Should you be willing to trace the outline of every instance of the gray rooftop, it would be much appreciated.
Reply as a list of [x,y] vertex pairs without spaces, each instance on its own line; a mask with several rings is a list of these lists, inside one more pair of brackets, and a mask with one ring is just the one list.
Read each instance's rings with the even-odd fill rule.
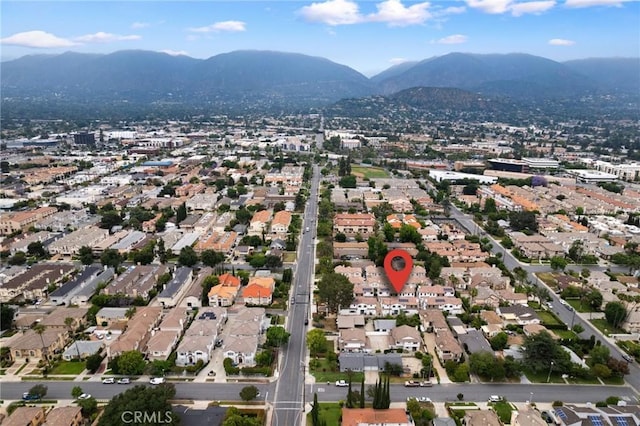
[[191,268],[182,266],[176,269],[173,275],[173,277],[159,295],[159,297],[172,297],[176,295],[189,278],[189,276],[192,272]]

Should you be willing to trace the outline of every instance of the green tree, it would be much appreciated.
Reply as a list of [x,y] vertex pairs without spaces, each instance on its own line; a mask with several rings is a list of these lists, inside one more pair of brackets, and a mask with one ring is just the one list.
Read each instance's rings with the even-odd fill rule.
[[98,410],[98,405],[97,400],[93,397],[85,399],[76,401],[77,405],[81,408],[82,415],[86,418],[89,418],[95,414]]
[[606,321],[614,327],[618,327],[625,321],[627,314],[626,308],[623,303],[619,302],[610,302],[605,305],[604,313]]
[[259,391],[257,387],[256,386],[250,385],[251,386],[247,386],[243,387],[239,393],[239,395],[243,401],[250,401],[254,399],[258,396]]
[[509,213],[509,219],[511,228],[515,231],[526,231],[532,233],[538,232],[538,225],[536,219],[536,214],[531,211],[513,211]]
[[497,334],[492,338],[491,338],[490,342],[492,349],[497,350],[502,350],[506,348],[508,339],[508,334],[504,332],[501,332]]
[[90,265],[94,262],[93,253],[91,247],[87,246],[82,246],[79,250],[77,256],[78,260],[84,265]]
[[593,289],[585,295],[585,300],[588,304],[593,310],[599,310],[603,302],[603,296],[600,291],[596,290],[598,289]]
[[11,328],[14,320],[15,310],[11,307],[5,304],[0,304],[0,330],[7,330]]
[[319,426],[320,421],[319,410],[319,406],[317,394],[318,393],[314,392],[313,402],[312,406],[311,413],[312,426]]
[[225,258],[224,254],[217,252],[213,250],[203,250],[200,256],[202,262],[205,266],[214,267],[220,263],[224,262]]
[[143,354],[136,350],[131,351],[123,352],[118,358],[117,364],[119,374],[127,375],[131,375],[135,376],[143,374],[146,364]]
[[39,258],[44,258],[48,256],[48,253],[44,247],[42,242],[38,241],[34,241],[34,242],[29,243],[27,247],[27,253],[31,256],[33,256]]
[[241,224],[248,224],[251,219],[252,215],[250,211],[249,211],[243,207],[236,211],[236,220]]
[[543,332],[531,335],[526,337],[524,343],[524,364],[535,372],[542,372],[547,371],[553,366],[558,371],[569,371],[571,367],[570,355],[560,347],[559,343],[554,340],[549,333]]
[[323,353],[327,350],[328,341],[323,330],[321,329],[311,329],[307,334],[306,343],[309,350],[311,356],[317,356]]
[[589,356],[587,364],[592,367],[598,364],[607,365],[608,361],[610,357],[610,353],[609,348],[603,345],[595,345],[589,352]]
[[558,256],[553,256],[550,260],[550,265],[553,270],[564,270],[568,264],[568,262],[564,257]]
[[501,360],[496,359],[493,353],[489,352],[474,352],[469,357],[469,368],[472,373],[480,375],[482,377],[490,379],[491,381],[496,380],[502,380],[505,376],[505,371]]
[[85,365],[88,371],[93,374],[94,373],[98,370],[102,362],[103,358],[100,354],[96,353],[96,354],[91,355],[86,358]]
[[114,249],[106,249],[102,254],[100,258],[101,262],[104,266],[113,267],[116,271],[120,265],[124,260],[118,251]]
[[182,248],[180,252],[178,257],[178,261],[181,265],[185,266],[190,267],[194,266],[198,261],[198,256],[194,249],[190,245]]
[[276,326],[267,328],[266,337],[266,345],[273,347],[278,347],[286,344],[291,334],[287,332],[284,327]]
[[71,397],[72,395],[73,399],[77,399],[78,397],[84,393],[81,387],[79,386],[74,386],[71,391]]
[[401,242],[413,242],[414,244],[418,244],[423,240],[416,228],[410,225],[403,224],[400,229],[399,233],[399,237]]
[[28,392],[31,395],[35,396],[39,399],[41,399],[45,397],[47,393],[48,389],[48,387],[42,384],[38,384],[31,387]]
[[176,212],[176,223],[178,224],[182,222],[187,216],[187,212],[186,203],[183,202],[177,209]]
[[122,225],[122,219],[119,213],[114,210],[110,210],[103,213],[101,217],[101,221],[100,222],[99,227],[105,229],[110,229],[115,226]]
[[354,298],[353,289],[353,283],[350,282],[348,278],[343,275],[331,272],[323,275],[318,285],[318,297],[320,302],[325,304],[330,312],[337,313],[339,308],[343,307],[347,308],[352,302]]
[[178,416],[172,412],[172,408],[169,401],[175,398],[175,387],[171,384],[163,384],[151,387],[139,385],[129,389],[122,393],[115,395],[106,406],[98,422],[98,426],[106,426],[121,425],[123,422],[123,413],[128,412],[159,413],[162,415],[162,424],[172,426],[181,424]]

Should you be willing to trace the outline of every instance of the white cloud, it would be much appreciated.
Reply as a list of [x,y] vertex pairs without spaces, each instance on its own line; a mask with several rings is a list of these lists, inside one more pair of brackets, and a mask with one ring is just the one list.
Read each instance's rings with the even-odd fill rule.
[[242,21],[237,21],[231,20],[229,21],[221,21],[207,26],[201,27],[189,28],[189,31],[198,33],[221,32],[241,32],[246,31],[246,23]]
[[188,56],[188,52],[187,52],[183,50],[178,51],[169,49],[164,49],[166,50],[160,50],[160,52],[165,53],[172,56]]
[[481,10],[486,13],[493,14],[499,14],[504,13],[508,11],[511,0],[466,0],[467,5],[472,8]]
[[575,41],[564,39],[552,39],[548,41],[548,44],[558,46],[570,46],[575,44]]
[[513,16],[521,16],[525,14],[536,14],[541,13],[550,9],[554,7],[556,3],[555,0],[544,0],[540,1],[535,1],[519,3],[513,4],[510,9]]
[[468,40],[467,36],[460,34],[455,34],[453,35],[447,36],[438,40],[437,40],[433,43],[437,44],[460,44],[464,43]]
[[310,22],[323,23],[332,26],[353,24],[362,22],[362,16],[360,15],[357,3],[349,0],[329,0],[321,3],[312,3],[311,5],[302,7],[298,12],[304,19]]
[[454,7],[452,6],[439,11],[438,10],[438,15],[443,15],[460,14],[465,12],[466,8],[463,6]]
[[151,24],[147,22],[134,22],[131,26],[132,29],[140,29],[147,28],[151,26]]
[[599,6],[608,6],[621,7],[623,3],[632,0],[565,0],[565,6],[577,8]]
[[76,46],[78,44],[70,40],[58,37],[50,33],[38,30],[22,32],[5,38],[0,39],[0,44],[37,48],[56,48]]
[[391,26],[401,27],[425,23],[424,22],[432,16],[428,10],[430,6],[429,2],[418,3],[407,7],[402,4],[400,0],[386,0],[376,5],[378,12],[374,14],[368,15],[367,20],[375,22],[384,22]]
[[[525,14],[538,14],[546,11],[552,8],[556,5],[556,0],[541,0],[526,2],[520,2],[513,0],[465,0],[468,6],[489,14],[497,14],[510,13],[514,16],[521,16]],[[614,1],[612,0],[574,0],[577,1]]]
[[107,43],[121,41],[129,41],[138,40],[142,37],[138,35],[121,35],[103,32],[96,32],[98,33],[83,35],[84,36],[75,37],[74,40],[85,43]]

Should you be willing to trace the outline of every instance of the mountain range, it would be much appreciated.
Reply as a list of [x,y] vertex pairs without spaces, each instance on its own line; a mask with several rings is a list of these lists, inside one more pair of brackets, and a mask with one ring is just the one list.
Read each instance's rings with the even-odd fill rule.
[[637,99],[640,95],[640,58],[601,58],[558,62],[542,57],[524,54],[478,54],[454,53],[398,65],[370,78],[348,67],[322,58],[299,54],[268,51],[238,51],[217,55],[205,60],[148,51],[121,51],[109,54],[85,54],[70,52],[58,55],[33,55],[0,63],[2,101],[63,102],[82,104],[176,105],[200,107],[279,108],[324,107],[342,99],[392,94],[414,87],[449,88],[462,89],[447,94],[447,108],[456,108],[450,101],[453,93],[458,93],[464,105],[473,106],[472,99],[464,91],[484,97],[497,97],[519,102],[575,99],[593,96],[622,96]]

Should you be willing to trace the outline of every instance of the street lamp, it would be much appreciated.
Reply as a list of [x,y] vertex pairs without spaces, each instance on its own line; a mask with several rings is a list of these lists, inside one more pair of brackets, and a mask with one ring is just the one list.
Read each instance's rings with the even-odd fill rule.
[[547,383],[549,383],[551,374],[552,372],[552,368],[554,364],[554,363],[552,360],[550,363],[550,368],[547,380]]
[[533,392],[530,393],[530,398],[529,402],[530,406],[533,406]]

